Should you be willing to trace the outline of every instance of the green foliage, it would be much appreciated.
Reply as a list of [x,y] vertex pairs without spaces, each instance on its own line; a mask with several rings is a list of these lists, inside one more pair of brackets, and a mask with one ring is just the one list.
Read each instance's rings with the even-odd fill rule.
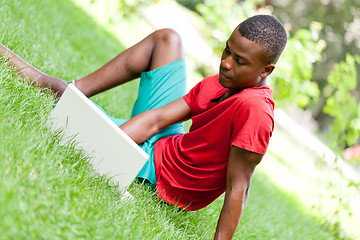
[[356,101],[355,95],[358,94],[357,89],[357,74],[356,65],[360,65],[360,56],[358,55],[353,56],[347,53],[346,60],[334,65],[334,69],[330,73],[328,77],[328,86],[325,90],[328,96],[323,111],[327,114],[333,117],[333,122],[330,128],[330,140],[332,145],[337,148],[343,149],[346,145],[351,146],[355,144],[359,140],[360,132],[360,104]]
[[[321,38],[326,40],[328,46],[324,51],[322,56],[324,65],[328,65],[332,61],[339,61],[344,58],[347,52],[354,54],[359,51],[359,32],[351,24],[358,25],[356,19],[359,20],[359,15],[360,1],[356,0],[344,0],[340,1],[334,0],[323,1],[313,0],[297,0],[291,1],[273,0],[272,4],[274,8],[274,12],[282,21],[290,24],[293,33],[299,29],[306,28],[310,23],[314,21],[322,23],[325,26],[321,29],[320,36]],[[330,66],[321,66],[318,78],[325,80]],[[324,77],[324,69],[326,74]]]
[[[323,26],[318,34],[320,39],[325,40],[327,46],[322,53],[321,63],[315,64],[312,78],[318,85],[320,89],[319,101],[315,101],[310,104],[309,108],[313,113],[314,117],[319,123],[320,131],[323,132],[327,131],[328,125],[331,120],[330,116],[322,113],[322,109],[327,97],[326,94],[332,88],[327,80],[328,74],[332,71],[334,63],[339,62],[344,60],[347,54],[358,55],[360,46],[360,36],[359,25],[360,17],[359,13],[360,5],[360,0],[341,0],[343,1],[331,0],[322,1],[314,0],[298,0],[290,1],[274,0],[270,2],[274,9],[274,14],[283,22],[289,26],[289,30],[293,33],[300,29],[305,28],[313,21],[319,22]],[[353,91],[352,93],[356,100],[360,102],[360,96]],[[358,76],[357,81],[360,85],[360,77]],[[333,133],[337,135],[344,132]],[[341,130],[341,127],[336,127],[336,129]],[[339,146],[344,146],[342,142]]]
[[257,0],[252,0],[239,3],[233,0],[208,0],[201,3],[196,6],[197,11],[201,14],[202,18],[207,23],[207,28],[203,29],[203,33],[208,39],[210,45],[213,49],[216,54],[219,55],[221,54],[224,48],[226,41],[231,34],[233,30],[239,23],[255,13],[254,9],[257,2],[260,2]]
[[317,83],[312,80],[313,64],[321,59],[321,52],[325,46],[325,42],[316,38],[319,28],[319,24],[314,22],[310,27],[311,30],[301,29],[296,32],[293,37],[289,37],[287,45],[279,61],[276,65],[276,68],[270,77],[270,84],[274,90],[273,96],[280,106],[282,102],[295,104],[301,107],[305,107],[312,101],[316,100],[320,92]]
[[196,11],[196,5],[200,3],[204,3],[204,0],[176,0],[176,2],[182,5],[190,10],[195,11]]

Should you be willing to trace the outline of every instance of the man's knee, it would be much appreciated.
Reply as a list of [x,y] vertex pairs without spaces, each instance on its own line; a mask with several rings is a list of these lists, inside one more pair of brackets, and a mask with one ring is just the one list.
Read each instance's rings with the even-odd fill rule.
[[155,36],[157,43],[162,43],[168,45],[168,47],[173,48],[174,48],[174,50],[182,49],[182,43],[180,35],[174,30],[169,28],[164,28],[166,29],[162,29],[155,31]]
[[151,59],[150,63],[149,70],[152,70],[160,67],[170,63],[184,58],[184,53],[182,45],[181,38],[177,32],[171,29],[164,29],[158,30],[151,34],[150,38],[152,42],[151,55]]

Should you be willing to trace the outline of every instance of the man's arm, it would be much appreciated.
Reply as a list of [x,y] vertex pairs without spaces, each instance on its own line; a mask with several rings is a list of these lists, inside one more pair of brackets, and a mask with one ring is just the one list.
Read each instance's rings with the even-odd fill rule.
[[218,222],[214,239],[231,239],[235,232],[239,223],[244,207],[247,198],[252,176],[255,168],[262,159],[263,155],[252,152],[233,146],[230,151],[229,160],[227,170],[227,184],[223,208],[222,208]]
[[187,120],[191,117],[191,112],[190,108],[186,103],[182,97],[160,108],[146,111],[132,118],[119,127],[137,143],[141,143],[145,141],[165,128],[173,124]]

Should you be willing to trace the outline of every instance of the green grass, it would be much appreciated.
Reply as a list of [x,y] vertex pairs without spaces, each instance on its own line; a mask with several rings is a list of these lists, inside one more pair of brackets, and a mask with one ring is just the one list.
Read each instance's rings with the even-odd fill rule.
[[[54,105],[54,101],[47,91],[42,92],[28,85],[1,62],[0,71],[0,239],[211,239],[214,233],[217,220],[222,204],[223,196],[208,207],[196,212],[184,212],[159,202],[151,192],[135,184],[130,187],[130,191],[134,198],[128,201],[123,199],[116,187],[110,186],[105,178],[96,174],[88,163],[86,155],[76,150],[71,146],[63,147],[59,145],[59,136],[50,132],[46,124],[50,112]],[[124,49],[123,44],[96,23],[84,12],[68,0],[44,0],[38,1],[0,0],[0,41],[42,71],[67,80],[78,78],[98,68]],[[336,239],[328,226],[321,216],[316,216],[294,195],[277,186],[265,170],[256,171],[247,205],[235,239]],[[117,88],[92,98],[109,113],[117,117],[127,118],[137,93],[137,81]],[[278,162],[282,159],[273,156]]]
[[[135,197],[134,201],[124,201],[115,187],[110,187],[106,179],[95,174],[87,162],[86,158],[82,153],[75,150],[73,146],[63,147],[59,145],[58,136],[52,135],[46,125],[46,121],[53,104],[53,100],[48,94],[37,91],[14,76],[10,70],[1,65],[1,83],[2,87],[0,96],[1,118],[0,132],[1,136],[0,153],[1,165],[0,204],[1,208],[0,215],[2,221],[0,227],[0,239],[137,239],[152,236],[152,238],[183,239],[184,228],[191,229],[192,234],[200,234],[207,228],[197,229],[188,222],[197,214],[179,212],[175,209],[159,203],[150,192],[135,186],[130,190]],[[186,231],[186,237],[191,239],[191,235]]]
[[0,134],[1,139],[0,157],[1,161],[0,170],[1,176],[0,193],[0,220],[0,239],[148,239],[149,235],[153,239],[195,239],[199,236],[206,235],[209,229],[205,226],[198,229],[202,217],[199,213],[180,212],[175,208],[162,204],[147,190],[135,185],[130,190],[134,197],[131,201],[122,200],[119,192],[115,186],[111,187],[105,178],[97,175],[87,163],[87,157],[72,146],[65,147],[59,146],[59,137],[51,133],[46,124],[47,117],[53,106],[53,99],[46,93],[36,90],[19,79],[7,68],[1,63],[1,84],[2,88],[0,94],[1,117]]
[[[148,239],[149,235],[153,239],[192,239],[206,234],[207,228],[197,228],[198,224],[188,224],[200,214],[180,212],[176,209],[159,203],[150,192],[135,185],[130,190],[135,197],[133,201],[123,201],[117,189],[108,185],[107,180],[95,174],[84,155],[71,147],[60,147],[57,135],[52,135],[45,123],[54,104],[53,97],[30,86],[14,75],[14,73],[1,62],[1,86],[0,99],[1,113],[0,174],[1,178],[0,189],[0,220],[0,239]],[[47,73],[66,79],[71,79],[95,69],[109,60],[123,48],[121,44],[95,23],[83,12],[68,1],[42,1],[33,6],[29,3],[18,1],[1,1],[1,18],[2,26],[1,41],[31,63]],[[130,110],[131,103],[136,95],[136,83],[107,92],[94,98],[110,111],[117,109],[117,117],[127,117]],[[39,15],[38,12],[44,13],[45,8],[47,15]],[[97,37],[90,37],[93,33]]]

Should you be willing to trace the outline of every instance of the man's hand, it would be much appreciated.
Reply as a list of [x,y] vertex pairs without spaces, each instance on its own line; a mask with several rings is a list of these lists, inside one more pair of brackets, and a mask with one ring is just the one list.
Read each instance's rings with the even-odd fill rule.
[[248,194],[249,189],[252,176],[255,168],[262,159],[263,155],[245,150],[234,146],[230,150],[229,160],[227,170],[227,184],[223,208],[222,208],[218,222],[214,239],[232,239],[240,220]]
[[126,122],[120,127],[125,133],[137,143],[141,143],[145,141],[165,128],[176,123],[181,122],[187,120],[191,117],[191,111],[189,107],[186,103],[183,98],[180,98],[160,108],[146,111],[137,115]]

